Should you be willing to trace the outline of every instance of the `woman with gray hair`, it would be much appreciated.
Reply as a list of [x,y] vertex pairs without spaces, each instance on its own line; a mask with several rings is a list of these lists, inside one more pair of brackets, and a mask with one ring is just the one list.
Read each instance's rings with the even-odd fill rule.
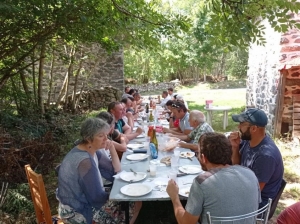
[[[121,223],[120,217],[124,216],[121,212],[119,204],[108,200],[110,194],[105,191],[101,177],[102,176],[108,180],[113,181],[113,176],[121,170],[120,162],[113,144],[107,137],[110,130],[109,125],[104,121],[98,118],[88,118],[82,124],[80,133],[81,137],[80,143],[71,150],[65,157],[59,168],[57,197],[59,201],[59,214],[65,223],[85,223],[92,224],[93,222],[100,223]],[[99,152],[99,148],[105,148],[109,150],[111,155],[111,160],[106,156]]]

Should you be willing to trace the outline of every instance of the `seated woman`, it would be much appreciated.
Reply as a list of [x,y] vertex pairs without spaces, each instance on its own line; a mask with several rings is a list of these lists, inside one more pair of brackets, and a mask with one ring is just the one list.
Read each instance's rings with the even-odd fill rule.
[[[109,195],[104,188],[101,176],[108,180],[113,181],[113,175],[121,170],[120,162],[113,144],[107,137],[110,130],[109,125],[103,120],[96,118],[89,118],[82,123],[80,134],[82,139],[81,142],[70,151],[65,157],[59,168],[57,197],[59,201],[59,214],[64,223],[86,223],[90,224],[95,223],[122,223],[124,220],[124,215],[118,202],[108,201]],[[110,150],[111,160],[97,149],[104,148]],[[130,207],[133,207],[133,202]]]
[[166,102],[166,106],[168,109],[168,111],[162,113],[164,114],[168,114],[167,119],[169,122],[169,128],[178,128],[179,126],[179,119],[176,119],[173,114],[172,109],[173,111],[172,106],[176,101],[172,100],[170,100]]

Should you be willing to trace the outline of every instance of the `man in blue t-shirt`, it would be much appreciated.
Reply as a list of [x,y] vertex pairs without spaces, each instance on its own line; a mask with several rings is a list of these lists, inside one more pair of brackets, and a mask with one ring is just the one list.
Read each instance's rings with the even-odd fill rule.
[[268,198],[275,199],[281,184],[284,170],[282,158],[281,154],[278,148],[270,137],[265,134],[265,127],[268,123],[268,119],[264,111],[256,108],[252,108],[240,114],[231,116],[234,122],[239,122],[238,129],[239,127],[239,132],[232,132],[229,137],[232,147],[232,164],[240,164],[249,168],[256,174],[259,182],[261,193],[262,202],[260,203],[260,207],[264,206],[268,202]]

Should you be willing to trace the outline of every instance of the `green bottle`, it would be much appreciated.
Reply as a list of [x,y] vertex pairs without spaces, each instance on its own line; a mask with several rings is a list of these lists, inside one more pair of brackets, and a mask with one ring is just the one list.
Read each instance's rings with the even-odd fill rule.
[[153,128],[152,135],[150,138],[150,143],[153,143],[155,145],[157,152],[158,150],[158,143],[156,135],[156,131],[155,128]]
[[154,122],[154,117],[152,112],[151,110],[149,118],[149,122]]

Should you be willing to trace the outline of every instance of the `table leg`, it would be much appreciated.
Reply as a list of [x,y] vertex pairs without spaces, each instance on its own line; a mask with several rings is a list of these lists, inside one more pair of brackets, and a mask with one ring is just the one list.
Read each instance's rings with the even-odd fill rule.
[[224,109],[223,114],[223,129],[226,130],[226,112]]
[[223,128],[225,131],[228,124],[228,111],[224,111],[223,114]]
[[210,123],[208,124],[212,126],[212,111],[207,111],[207,122]]
[[129,224],[129,217],[130,219],[129,214],[129,202],[127,201],[123,202],[121,202],[122,204],[122,208],[121,208],[125,213],[125,224]]

